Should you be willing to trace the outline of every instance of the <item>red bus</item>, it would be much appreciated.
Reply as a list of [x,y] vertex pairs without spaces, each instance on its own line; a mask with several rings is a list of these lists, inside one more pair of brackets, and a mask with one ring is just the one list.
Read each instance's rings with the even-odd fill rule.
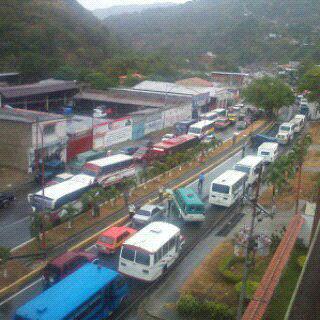
[[160,158],[167,155],[170,155],[177,152],[181,152],[194,146],[198,143],[200,142],[199,138],[195,136],[185,134],[171,139],[154,144],[152,148],[152,154],[153,152],[155,158]]

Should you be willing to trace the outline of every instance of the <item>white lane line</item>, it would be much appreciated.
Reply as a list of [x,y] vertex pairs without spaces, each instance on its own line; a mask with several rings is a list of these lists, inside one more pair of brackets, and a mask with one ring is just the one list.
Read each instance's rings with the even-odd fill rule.
[[40,278],[38,279],[26,287],[22,289],[18,292],[14,294],[5,300],[0,303],[0,307],[5,304],[7,303],[25,291],[29,289],[34,286],[41,281],[42,281],[42,278]]
[[26,217],[25,217],[10,224],[8,224],[0,228],[0,230],[4,230],[22,222],[27,221],[25,220],[30,220],[30,217],[28,216]]

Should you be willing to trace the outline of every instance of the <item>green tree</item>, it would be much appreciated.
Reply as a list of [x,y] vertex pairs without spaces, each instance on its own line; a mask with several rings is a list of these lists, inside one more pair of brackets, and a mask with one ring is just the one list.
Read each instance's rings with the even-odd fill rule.
[[54,78],[64,80],[77,80],[79,76],[79,72],[77,68],[73,66],[69,65],[62,65],[64,66],[60,66],[54,74]]
[[115,87],[118,86],[118,79],[109,77],[103,73],[101,72],[91,72],[85,77],[85,81],[87,81],[92,87],[93,88],[99,90],[105,90],[111,87]]
[[7,263],[9,260],[11,255],[11,251],[10,248],[0,246],[0,263],[4,265],[3,276],[5,279],[8,276]]
[[290,87],[282,81],[278,79],[269,77],[266,76],[260,79],[255,80],[250,84],[243,91],[243,95],[246,101],[252,104],[257,107],[264,109],[269,117],[273,117],[278,111],[281,107],[285,106],[289,106],[294,103],[295,99],[294,95]]
[[299,87],[299,91],[307,90],[311,92],[307,94],[308,99],[313,102],[317,102],[318,106],[320,103],[320,66],[316,66],[306,72],[302,78]]

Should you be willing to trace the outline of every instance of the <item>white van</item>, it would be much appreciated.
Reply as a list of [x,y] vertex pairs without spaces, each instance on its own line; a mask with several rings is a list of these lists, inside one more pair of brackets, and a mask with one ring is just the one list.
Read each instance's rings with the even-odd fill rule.
[[300,120],[301,122],[301,127],[304,127],[306,120],[306,116],[301,114],[296,114],[298,115],[295,115],[294,119]]
[[211,204],[227,207],[232,206],[243,194],[246,187],[246,183],[247,175],[246,173],[234,170],[227,170],[222,174],[218,177],[212,181],[210,189],[209,202]]
[[299,133],[302,130],[303,126],[303,121],[302,119],[294,118],[289,122],[294,124],[294,128],[293,128],[295,133]]
[[284,145],[290,142],[290,137],[288,133],[283,132],[279,132],[276,136],[277,142],[280,144]]
[[254,184],[257,180],[259,175],[259,173],[263,165],[264,159],[263,157],[252,155],[248,155],[241,160],[236,163],[234,167],[234,170],[246,173],[248,175],[247,184],[250,185]]
[[264,158],[264,162],[269,163],[274,162],[277,158],[279,154],[279,144],[275,142],[263,142],[258,148],[257,156]]

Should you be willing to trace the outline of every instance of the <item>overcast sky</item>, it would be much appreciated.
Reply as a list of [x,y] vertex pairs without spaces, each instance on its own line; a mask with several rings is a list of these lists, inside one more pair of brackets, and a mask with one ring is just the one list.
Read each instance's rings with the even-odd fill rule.
[[186,0],[79,0],[77,1],[81,4],[86,8],[90,10],[101,8],[105,8],[110,7],[116,5],[120,5],[139,4],[160,3],[166,2],[179,3],[183,3],[188,1]]

